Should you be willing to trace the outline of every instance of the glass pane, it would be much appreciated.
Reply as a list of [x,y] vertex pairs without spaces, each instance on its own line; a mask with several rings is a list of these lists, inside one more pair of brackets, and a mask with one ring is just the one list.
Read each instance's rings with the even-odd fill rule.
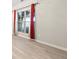
[[20,15],[21,14],[17,13],[18,21],[20,21]]
[[18,22],[18,31],[23,32],[24,32],[24,22]]
[[24,20],[23,22],[24,18],[24,12],[19,12],[17,13],[18,21],[18,31],[20,32],[24,32]]
[[23,10],[21,16],[23,20],[24,17],[24,12]]
[[27,10],[26,13],[26,20],[25,18],[26,22],[26,33],[29,33],[30,23],[30,10]]
[[26,33],[29,33],[30,21],[30,17],[26,17]]
[[28,9],[26,12],[26,17],[29,17],[30,15],[30,11]]

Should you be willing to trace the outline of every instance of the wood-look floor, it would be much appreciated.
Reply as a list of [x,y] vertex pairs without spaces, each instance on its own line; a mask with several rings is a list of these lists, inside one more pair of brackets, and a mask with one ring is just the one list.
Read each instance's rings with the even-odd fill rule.
[[12,43],[12,59],[67,59],[67,55],[66,52],[53,48],[39,43],[33,41],[23,38],[15,36],[13,36]]

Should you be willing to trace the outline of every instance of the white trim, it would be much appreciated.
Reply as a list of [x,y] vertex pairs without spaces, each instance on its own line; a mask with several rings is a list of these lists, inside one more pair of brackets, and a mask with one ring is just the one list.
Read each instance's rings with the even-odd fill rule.
[[39,40],[35,40],[35,41],[46,45],[59,49],[67,52],[67,49],[66,48],[55,45],[44,42]]
[[28,36],[24,37],[26,36],[19,35],[18,36],[23,38],[30,39]]
[[17,8],[17,12],[23,12],[21,11],[31,10],[31,6],[29,6],[24,8],[18,9]]
[[29,34],[26,34],[21,32],[17,32],[17,34],[20,38],[21,37],[25,38],[30,39],[29,36]]

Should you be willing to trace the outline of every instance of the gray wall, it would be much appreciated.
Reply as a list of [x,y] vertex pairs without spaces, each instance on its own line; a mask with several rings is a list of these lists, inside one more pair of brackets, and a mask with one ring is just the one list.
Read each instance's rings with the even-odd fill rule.
[[53,45],[58,46],[56,47],[60,47],[66,49],[67,47],[66,48],[67,45],[67,41],[66,43],[67,39],[67,28],[66,27],[67,23],[65,22],[67,21],[66,17],[67,19],[66,14],[66,0],[41,0],[40,3],[41,4],[36,5],[36,39],[43,42]]

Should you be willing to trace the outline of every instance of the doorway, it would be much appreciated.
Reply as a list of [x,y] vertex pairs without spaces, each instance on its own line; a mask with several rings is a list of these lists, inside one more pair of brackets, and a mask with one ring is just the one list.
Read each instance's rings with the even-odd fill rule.
[[30,18],[31,12],[30,11],[30,7],[26,7],[28,8],[25,8],[17,10],[17,18],[16,16],[17,20],[16,21],[17,25],[16,23],[17,27],[17,30],[18,36],[27,37],[29,37],[30,29]]
[[[16,10],[16,34],[19,36],[26,38],[30,38],[30,28],[31,16],[31,6],[27,6],[29,7],[23,8]],[[35,13],[33,19],[34,17],[33,21],[34,23],[34,27],[35,29],[35,24],[36,20]]]

